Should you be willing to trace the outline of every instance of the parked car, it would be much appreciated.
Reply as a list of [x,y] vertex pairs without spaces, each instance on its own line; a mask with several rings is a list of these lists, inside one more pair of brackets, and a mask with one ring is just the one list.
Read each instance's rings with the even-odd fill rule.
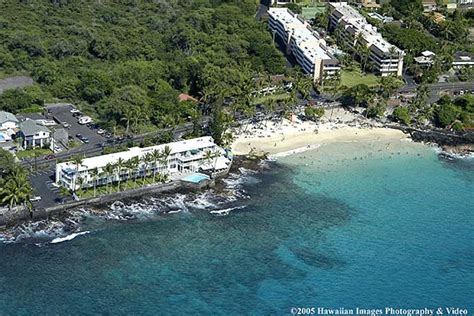
[[78,121],[79,124],[84,125],[92,122],[92,119],[88,116],[83,116],[79,118]]
[[44,157],[46,158],[43,159],[47,160],[51,160],[56,158],[57,157],[53,154],[50,154]]
[[76,134],[76,137],[80,139],[83,137],[82,134],[78,134],[80,133]]
[[29,199],[31,202],[36,202],[41,200],[41,196],[34,196]]
[[78,117],[82,116],[82,113],[80,112],[75,112],[74,114],[73,112],[73,117]]
[[96,132],[100,135],[101,135],[105,133],[106,131],[104,129],[100,129]]
[[70,110],[70,113],[76,114],[74,113],[80,113],[80,111],[78,109],[74,108]]
[[70,124],[66,122],[62,122],[62,126],[65,128],[69,128],[72,126]]

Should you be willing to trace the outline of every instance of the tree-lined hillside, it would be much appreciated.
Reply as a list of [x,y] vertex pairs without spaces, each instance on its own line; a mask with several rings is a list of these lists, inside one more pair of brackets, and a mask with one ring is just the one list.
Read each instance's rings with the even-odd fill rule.
[[258,73],[280,73],[284,71],[283,57],[273,44],[265,26],[254,21],[255,0],[236,1],[214,0],[118,1],[16,0],[5,0],[0,5],[0,73],[23,71],[30,72],[43,90],[28,98],[57,98],[73,101],[83,101],[82,108],[101,119],[124,129],[130,121],[129,117],[140,117],[141,121],[133,124],[145,126],[150,123],[160,126],[194,115],[195,109],[187,102],[180,104],[175,100],[179,92],[186,92],[195,96],[212,95],[223,89],[237,95],[237,89]]

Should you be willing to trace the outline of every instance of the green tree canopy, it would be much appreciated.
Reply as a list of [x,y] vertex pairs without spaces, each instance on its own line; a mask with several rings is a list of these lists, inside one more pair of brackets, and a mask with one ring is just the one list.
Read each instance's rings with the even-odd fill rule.
[[397,121],[402,123],[406,125],[410,125],[411,120],[411,116],[409,110],[405,107],[398,106],[393,112],[393,118]]

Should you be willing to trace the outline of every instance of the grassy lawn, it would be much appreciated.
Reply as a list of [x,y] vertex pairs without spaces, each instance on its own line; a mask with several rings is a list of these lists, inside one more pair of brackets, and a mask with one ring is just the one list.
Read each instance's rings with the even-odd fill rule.
[[75,148],[80,146],[82,143],[78,141],[74,140],[70,140],[69,139],[68,144],[69,149]]
[[[130,180],[124,181],[120,183],[120,191],[118,188],[118,184],[108,185],[109,186],[102,185],[96,187],[96,197],[99,196],[109,194],[142,187],[153,184],[163,183],[159,181],[159,177],[158,174],[153,182],[153,176],[150,176],[144,179],[138,177],[137,180]],[[81,199],[94,198],[94,191],[93,187],[88,189],[78,190],[76,193]]]
[[46,155],[51,154],[52,154],[52,151],[50,149],[36,148],[37,149],[23,150],[16,152],[16,156],[20,159],[29,158],[34,158],[36,154],[37,157]]
[[361,73],[360,69],[348,70],[344,70],[344,68],[341,72],[341,84],[345,86],[350,87],[360,84],[365,84],[370,87],[371,87],[375,86],[379,84],[379,78],[373,74],[368,73],[364,75],[364,74]]
[[256,97],[253,101],[253,104],[263,104],[267,101],[271,99],[278,100],[278,101],[285,100],[289,98],[290,94],[286,92],[279,92],[281,93],[268,94],[270,95]]
[[306,6],[302,8],[302,16],[306,19],[310,19],[314,18],[317,14],[324,13],[326,9],[324,5],[322,6],[313,6],[309,5],[311,6]]

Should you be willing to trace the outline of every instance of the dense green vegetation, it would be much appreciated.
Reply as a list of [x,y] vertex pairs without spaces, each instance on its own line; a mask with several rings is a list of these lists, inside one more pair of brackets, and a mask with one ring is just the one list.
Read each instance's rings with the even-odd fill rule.
[[29,181],[28,181],[26,173],[23,168],[16,163],[12,154],[5,150],[0,149],[0,205],[6,205],[11,208],[18,205],[30,205],[29,201],[32,191]]
[[258,73],[275,74],[285,72],[282,54],[275,48],[264,24],[257,23],[254,18],[256,5],[254,0],[236,1],[214,0],[180,1],[71,1],[61,0],[22,1],[8,0],[2,2],[0,13],[0,73],[23,71],[29,72],[40,85],[33,88],[40,91],[17,90],[8,92],[0,98],[0,109],[18,112],[35,104],[41,105],[45,99],[56,98],[77,102],[83,111],[108,124],[110,128],[138,132],[156,126],[170,126],[198,115],[197,104],[177,101],[178,94],[182,92],[210,101],[214,96],[226,90],[226,95],[239,96],[242,92],[241,87]]
[[[404,22],[400,25],[387,23],[382,26],[381,30],[385,38],[389,41],[404,49],[407,54],[405,61],[407,65],[412,65],[414,57],[419,55],[423,50],[430,50],[436,53],[437,57],[432,68],[424,71],[424,82],[432,82],[438,74],[449,69],[455,51],[474,51],[474,47],[469,39],[469,31],[468,27],[474,22],[471,10],[467,11],[456,10],[452,12],[448,12],[440,1],[438,6],[439,12],[435,13],[445,17],[443,20],[436,16],[434,12],[428,13],[423,13],[422,0],[395,0],[383,5],[382,12]],[[416,74],[417,69],[409,69]]]
[[443,127],[451,127],[457,130],[461,130],[465,128],[474,128],[474,95],[467,95],[458,98],[453,101],[450,97],[444,96],[439,99],[436,105],[435,115],[435,119],[438,126]]
[[422,51],[427,50],[436,50],[437,43],[433,37],[423,32],[416,29],[406,28],[401,28],[400,26],[393,24],[386,24],[382,29],[383,36],[392,43],[406,51],[407,54],[412,58],[419,55]]

